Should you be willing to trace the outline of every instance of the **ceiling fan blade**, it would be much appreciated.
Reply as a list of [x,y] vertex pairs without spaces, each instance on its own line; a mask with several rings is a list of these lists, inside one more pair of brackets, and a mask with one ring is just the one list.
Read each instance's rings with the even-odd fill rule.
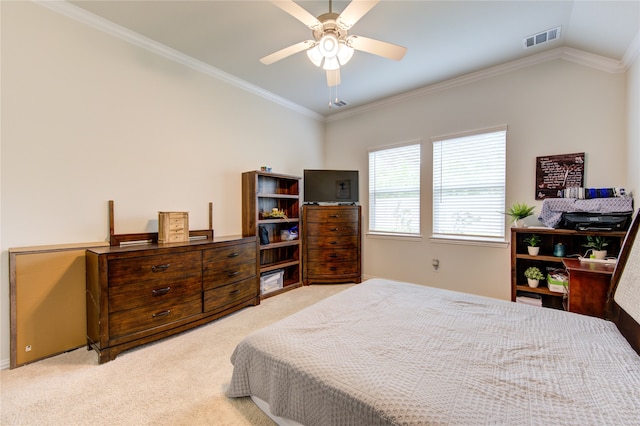
[[307,11],[292,0],[272,0],[271,2],[278,7],[292,16],[297,19],[311,29],[314,30],[322,28],[322,25],[319,20]]
[[328,87],[332,87],[336,86],[340,84],[340,68],[333,70],[328,70],[326,71],[327,83]]
[[268,65],[294,54],[310,48],[314,45],[314,41],[310,40],[305,40],[275,52],[260,59],[263,64]]
[[348,30],[368,12],[380,1],[378,0],[370,1],[356,0],[352,0],[339,16],[337,19],[337,24],[341,29]]
[[355,49],[398,61],[402,59],[407,51],[406,47],[401,46],[373,39],[356,35],[352,36],[349,36],[346,43]]

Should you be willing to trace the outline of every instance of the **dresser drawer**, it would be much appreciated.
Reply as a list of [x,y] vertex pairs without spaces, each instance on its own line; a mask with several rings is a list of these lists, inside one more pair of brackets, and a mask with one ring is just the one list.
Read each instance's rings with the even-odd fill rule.
[[251,242],[205,250],[203,252],[203,262],[205,268],[216,267],[216,265],[224,264],[242,263],[250,261],[255,261],[256,257],[256,245],[255,240]]
[[239,264],[223,265],[219,267],[209,269],[204,272],[203,279],[203,289],[208,290],[238,281],[257,276],[257,266],[256,261],[254,258],[251,262]]
[[202,303],[201,294],[197,294],[188,297],[163,301],[159,303],[125,311],[117,312],[109,315],[109,333],[111,339],[121,336],[153,328],[159,326],[177,321],[195,315],[202,313]]
[[331,263],[342,262],[351,262],[358,261],[358,252],[354,249],[332,249],[318,250],[314,249],[309,251],[308,249],[306,261],[309,262]]
[[203,255],[203,285],[206,290],[249,278],[257,276],[257,248],[254,242],[215,249],[206,250]]
[[359,218],[358,209],[357,207],[350,208],[348,207],[337,207],[333,208],[329,207],[325,207],[318,209],[311,207],[312,208],[307,207],[305,218],[308,222],[330,223],[349,222],[357,223]]
[[358,274],[359,271],[358,266],[355,262],[342,262],[328,263],[330,264],[319,262],[309,262],[307,265],[307,271],[310,276],[315,277],[325,275],[334,277],[342,275],[349,275]]
[[147,256],[123,259],[116,259],[109,262],[108,274],[110,287],[121,285],[138,283],[143,281],[154,280],[180,280],[200,276],[202,272],[201,267],[201,262],[202,256],[200,251],[193,252]]
[[185,279],[173,280],[161,279],[111,287],[109,290],[109,312],[116,312],[136,308],[142,306],[154,304],[172,299],[175,300],[194,294],[199,294],[202,290],[201,280],[200,276],[191,276]]
[[251,278],[242,281],[205,291],[204,296],[204,312],[218,311],[255,297],[259,296],[259,286],[257,278]]
[[307,237],[306,242],[308,247],[312,247],[322,249],[340,248],[347,249],[355,249],[359,246],[358,235],[354,235],[352,236],[311,236]]
[[315,223],[307,224],[306,235],[311,236],[328,236],[332,235],[339,236],[349,236],[358,234],[358,224],[356,223],[338,222],[340,223],[332,222],[328,222],[326,223]]

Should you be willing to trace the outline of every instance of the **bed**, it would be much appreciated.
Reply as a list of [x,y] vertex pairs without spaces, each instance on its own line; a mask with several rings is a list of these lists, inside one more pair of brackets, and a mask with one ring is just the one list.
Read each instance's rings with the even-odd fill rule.
[[237,346],[231,358],[234,368],[227,395],[231,397],[251,396],[262,409],[280,424],[327,425],[459,425],[484,424],[507,425],[639,425],[640,420],[640,241],[634,244],[640,218],[636,215],[623,247],[612,281],[612,288],[607,304],[608,320],[391,280],[371,279],[324,300],[246,337]]

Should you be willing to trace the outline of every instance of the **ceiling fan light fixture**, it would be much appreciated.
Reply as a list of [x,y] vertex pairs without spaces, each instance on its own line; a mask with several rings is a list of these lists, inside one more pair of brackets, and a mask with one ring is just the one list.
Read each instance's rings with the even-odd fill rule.
[[339,62],[342,66],[346,65],[352,57],[354,53],[354,49],[343,42],[341,42],[339,46],[338,52],[337,55]]
[[324,57],[320,51],[319,46],[320,45],[316,44],[314,46],[306,51],[307,55],[309,59],[315,66],[320,67],[324,58]]
[[325,34],[319,41],[318,45],[320,53],[326,58],[331,58],[335,57],[338,53],[339,47],[339,42],[336,36],[332,34]]
[[326,57],[324,63],[323,69],[326,70],[335,70],[340,68],[340,65],[338,60],[336,56],[332,57]]

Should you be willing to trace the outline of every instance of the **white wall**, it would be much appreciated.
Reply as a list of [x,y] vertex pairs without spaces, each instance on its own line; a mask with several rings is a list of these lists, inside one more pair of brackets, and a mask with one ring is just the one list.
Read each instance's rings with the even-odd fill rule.
[[[510,299],[510,248],[431,243],[432,154],[431,137],[484,128],[505,124],[509,126],[507,140],[507,206],[516,201],[537,205],[536,214],[540,212],[541,202],[535,201],[535,161],[537,156],[586,152],[585,185],[591,187],[628,186],[626,125],[625,75],[607,73],[560,59],[490,77],[402,98],[356,114],[345,114],[343,118],[330,120],[327,126],[327,155],[329,167],[357,167],[361,173],[360,193],[367,194],[367,149],[421,138],[423,151],[421,207],[421,222],[423,238],[419,241],[366,236],[363,243],[364,271],[365,275],[398,279],[505,299]],[[365,197],[361,200],[365,214],[364,229],[368,229],[367,215],[368,201]],[[431,265],[433,258],[440,259],[440,270],[433,273]],[[637,158],[628,167],[638,168]],[[529,219],[528,224],[537,224],[536,217]]]
[[208,202],[214,202],[214,227],[216,235],[241,234],[241,172],[268,165],[278,172],[301,176],[303,168],[321,168],[323,155],[324,123],[276,104],[96,30],[30,2],[1,2],[2,33],[1,190],[0,337],[2,364],[9,365],[9,316],[8,249],[14,247],[82,242],[105,241],[108,237],[107,202],[115,200],[116,233],[157,231],[157,211],[162,210],[190,211],[190,229],[206,229],[208,225]]

